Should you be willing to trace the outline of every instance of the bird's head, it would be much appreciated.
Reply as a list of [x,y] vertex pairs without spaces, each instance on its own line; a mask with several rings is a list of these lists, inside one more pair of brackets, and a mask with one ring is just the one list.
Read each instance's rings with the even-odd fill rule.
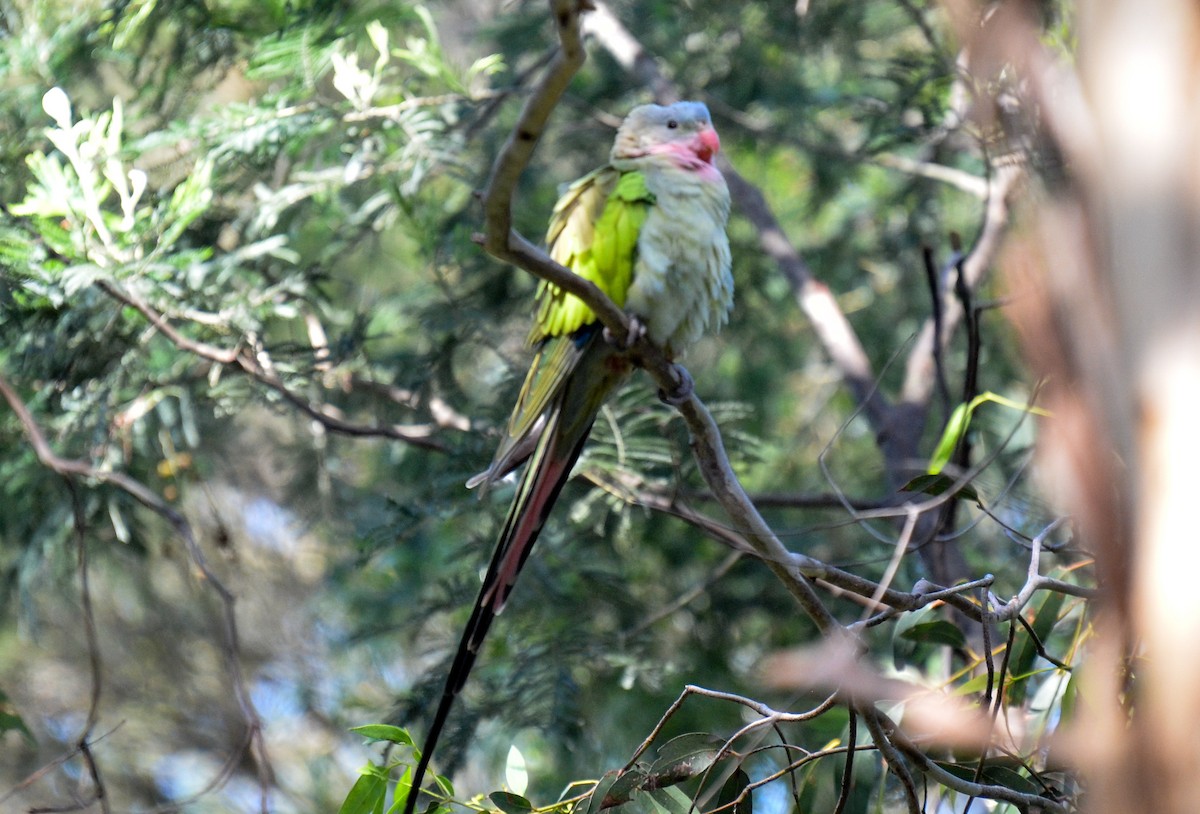
[[631,111],[619,129],[612,151],[613,161],[651,156],[664,156],[685,169],[701,169],[712,164],[714,155],[720,150],[720,140],[713,126],[708,108],[701,102],[682,101],[666,106],[652,104],[640,106]]

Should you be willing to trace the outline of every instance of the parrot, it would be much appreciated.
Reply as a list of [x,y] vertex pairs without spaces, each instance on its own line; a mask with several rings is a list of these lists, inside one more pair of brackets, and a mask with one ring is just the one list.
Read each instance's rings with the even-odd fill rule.
[[[726,228],[731,203],[726,182],[713,160],[721,146],[708,109],[702,102],[683,101],[668,105],[648,104],[632,108],[617,131],[608,162],[568,186],[553,209],[545,240],[550,258],[593,283],[629,315],[634,334],[645,334],[673,359],[707,332],[719,329],[726,321],[734,299],[731,255]],[[579,456],[601,406],[633,371],[625,345],[612,341],[592,310],[582,300],[543,280],[537,288],[535,318],[527,340],[535,354],[491,466],[466,484],[486,488],[526,463],[421,750],[405,805],[405,814],[412,814],[437,741],[496,615],[500,613],[561,490]]]

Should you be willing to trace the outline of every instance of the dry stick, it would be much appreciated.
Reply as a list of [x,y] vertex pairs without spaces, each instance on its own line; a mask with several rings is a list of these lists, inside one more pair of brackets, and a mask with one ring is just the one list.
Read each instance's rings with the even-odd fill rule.
[[[760,718],[747,724],[727,739],[720,749],[713,757],[701,780],[702,788],[718,762],[733,751],[734,742],[744,735],[767,726],[775,728],[779,733],[778,724],[807,721],[814,719],[828,712],[837,702],[836,694],[830,695],[819,705],[803,713],[792,713],[776,710],[758,701],[731,693],[707,689],[694,685],[687,685],[679,696],[669,707],[649,734],[638,747],[620,772],[629,772],[654,742],[670,720],[682,706],[688,697],[695,695],[736,703],[746,707],[758,714]],[[750,785],[747,791],[778,778],[789,771],[794,765],[769,777]],[[841,750],[831,750],[820,754],[831,754]],[[743,800],[744,792],[733,803]],[[730,808],[734,804],[728,804],[719,810]],[[693,802],[694,807],[699,801],[698,796]],[[813,759],[813,755],[809,754],[807,759]]]
[[871,605],[876,605],[885,592],[889,589],[893,579],[898,571],[901,561],[907,551],[921,513],[918,507],[911,503],[907,503],[904,507],[906,511],[906,520],[902,530],[893,548],[893,553],[879,582],[879,587],[871,597]]
[[[1030,793],[1020,792],[1005,786],[972,782],[950,772],[935,763],[901,731],[892,725],[889,744],[914,763],[921,772],[940,785],[967,795],[987,798],[1012,804],[1023,811],[1036,806],[1042,811],[1057,814],[1067,814],[1071,809],[1068,805],[1053,799]],[[887,719],[880,713],[876,713],[882,718]]]
[[[1000,165],[993,174],[988,185],[988,198],[980,231],[974,243],[960,261],[964,283],[971,290],[977,289],[998,254],[1009,223],[1009,204],[1025,176],[1024,166],[1018,163]],[[935,335],[931,320],[925,324],[910,354],[900,398],[903,403],[927,403],[936,379],[931,370],[934,342],[946,345],[965,315],[960,300],[950,292],[945,292],[946,299],[942,309],[942,332],[940,336]]]
[[89,707],[84,725],[72,749],[45,764],[0,796],[0,804],[5,802],[23,788],[27,788],[57,767],[63,765],[77,754],[82,756],[93,786],[91,799],[76,798],[76,805],[69,807],[33,807],[29,812],[84,809],[98,801],[104,814],[111,811],[106,789],[100,774],[99,767],[91,748],[95,740],[92,736],[98,719],[102,688],[101,657],[90,591],[89,572],[85,533],[86,529],[77,483],[73,474],[60,473],[72,499],[73,530],[77,547],[77,567],[80,577],[80,595],[89,665],[90,680]]
[[990,703],[995,683],[995,665],[992,651],[991,630],[991,624],[993,620],[988,609],[991,595],[986,587],[980,588],[982,620],[981,628],[982,640],[982,652],[984,657],[987,681],[983,698],[983,706],[986,707]]
[[[792,778],[793,782],[798,769],[811,762],[835,755],[848,753],[849,749],[845,746],[822,749],[817,752],[805,752],[804,757],[793,761],[779,769],[752,782],[730,803],[718,810],[736,810],[736,805],[746,799],[752,792],[773,782],[785,776]],[[874,748],[870,746],[857,747],[859,751],[866,751]],[[794,789],[793,794],[793,800],[798,801],[798,791]],[[797,801],[797,810],[800,810],[799,806]]]
[[700,581],[671,601],[661,606],[623,634],[626,637],[631,638],[661,621],[674,615],[700,597],[745,556],[742,551],[735,550],[730,553]]
[[[779,722],[795,722],[811,720],[822,715],[834,706],[837,697],[832,695],[816,707],[804,713],[790,713],[774,710],[762,703],[736,694],[712,690],[694,685],[686,685],[682,692],[664,713],[648,735],[635,750],[619,774],[630,772],[689,697],[696,695],[741,704],[763,717],[745,726],[724,743],[704,773],[704,778],[708,777],[712,766],[732,751],[733,742],[742,734],[757,728],[775,725]],[[582,795],[581,800],[600,789],[598,784],[588,794]],[[605,801],[601,801],[601,807],[610,807]]]
[[[958,595],[979,582],[950,588],[907,593],[886,587],[880,594],[880,583],[835,567],[800,553],[789,553],[787,561],[824,588],[863,598],[868,605],[887,605],[889,610],[869,620],[851,625],[851,629],[870,627],[892,618],[896,613],[918,609],[937,601],[947,601],[969,615],[978,615],[978,607]],[[663,496],[649,494],[639,497],[637,505],[665,513],[682,520],[719,542],[739,552],[760,556],[749,541],[735,529],[686,506],[672,503]],[[992,581],[991,576],[982,581],[989,585]]]
[[261,795],[260,804],[263,814],[269,810],[269,789],[272,772],[262,732],[262,723],[246,688],[241,665],[238,627],[234,608],[235,597],[209,567],[188,520],[141,482],[121,472],[97,469],[85,461],[62,458],[55,453],[28,408],[7,380],[0,374],[0,393],[19,420],[41,464],[61,475],[83,477],[116,487],[167,521],[183,541],[189,557],[218,596],[222,604],[225,647],[225,654],[236,701],[247,729],[247,749],[253,754],[259,774]]
[[[947,588],[932,586],[922,580],[912,592],[903,592],[884,586],[883,592],[879,593],[881,584],[799,553],[791,553],[788,560],[819,585],[864,598],[868,604],[885,605],[887,609],[870,618],[848,625],[848,629],[856,631],[879,625],[903,612],[916,610],[937,602],[946,602],[975,621],[984,621],[982,607],[966,598],[965,594],[977,588],[989,588],[995,580],[991,575]],[[1037,571],[1037,556],[1044,541],[1067,518],[1059,518],[1053,522],[1034,539],[1036,546],[1027,581],[1008,603],[1001,605],[988,617],[995,621],[1004,621],[1012,618],[1031,601],[1037,590],[1048,590],[1083,598],[1092,598],[1096,593],[1094,589],[1040,575]],[[678,518],[738,552],[758,555],[749,541],[730,526],[670,500],[667,496],[657,493],[644,493],[638,496],[636,504]],[[927,503],[918,504],[908,509],[920,512],[936,506],[940,496]],[[899,507],[891,512],[904,512],[906,507]]]

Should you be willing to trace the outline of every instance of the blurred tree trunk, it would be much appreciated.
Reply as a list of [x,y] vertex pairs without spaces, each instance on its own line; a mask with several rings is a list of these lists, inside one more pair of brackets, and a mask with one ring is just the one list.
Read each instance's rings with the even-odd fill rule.
[[1052,59],[1039,41],[1030,3],[1006,3],[993,15],[991,45],[977,38],[980,49],[993,49],[996,64],[1017,63],[1050,138],[1065,159],[1066,176],[1047,182],[1048,193],[1023,219],[1022,236],[1011,245],[1004,262],[1018,296],[1018,323],[1030,357],[1046,377],[1055,418],[1047,423],[1042,453],[1050,484],[1058,486],[1084,543],[1096,554],[1105,597],[1075,722],[1066,741],[1088,778],[1088,812],[1192,814],[1200,809],[1200,593],[1194,585],[1200,562],[1194,506],[1200,446],[1200,63],[1200,7],[1188,0],[1102,0],[1079,5],[1079,59],[1074,70]]

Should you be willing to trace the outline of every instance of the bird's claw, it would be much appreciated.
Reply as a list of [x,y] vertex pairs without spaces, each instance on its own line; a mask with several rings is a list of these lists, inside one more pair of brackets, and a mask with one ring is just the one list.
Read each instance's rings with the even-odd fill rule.
[[692,396],[694,389],[694,381],[689,372],[682,366],[674,364],[670,367],[676,382],[674,388],[669,392],[660,390],[658,394],[660,400],[671,406],[679,407]]
[[635,315],[630,315],[628,331],[623,341],[618,340],[607,326],[602,330],[605,341],[623,351],[627,352],[640,340],[647,334],[647,328],[640,318]]

